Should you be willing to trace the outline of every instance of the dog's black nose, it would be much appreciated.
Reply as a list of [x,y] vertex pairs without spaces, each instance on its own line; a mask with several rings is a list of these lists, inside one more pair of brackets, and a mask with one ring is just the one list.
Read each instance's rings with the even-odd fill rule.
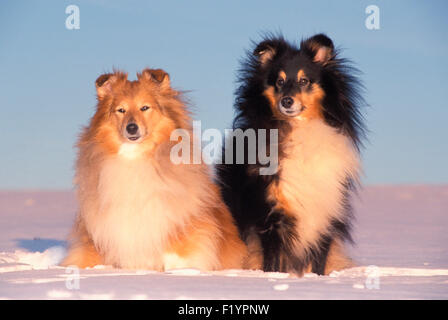
[[289,108],[293,105],[294,101],[291,97],[284,97],[281,99],[281,103],[282,107],[287,108]]
[[135,135],[137,133],[138,129],[138,125],[134,123],[129,123],[126,127],[126,131],[131,135]]

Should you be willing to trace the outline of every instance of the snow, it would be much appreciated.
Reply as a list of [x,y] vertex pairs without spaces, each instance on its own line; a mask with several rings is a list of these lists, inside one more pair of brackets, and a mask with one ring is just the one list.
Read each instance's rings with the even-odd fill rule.
[[65,254],[66,239],[72,224],[76,210],[76,202],[71,191],[24,191],[20,192],[0,191],[0,299],[229,299],[448,299],[448,186],[421,186],[383,186],[365,187],[356,201],[357,221],[355,225],[355,240],[357,245],[350,250],[358,265],[354,268],[333,273],[328,276],[306,274],[302,279],[283,273],[241,270],[228,270],[213,272],[203,272],[193,269],[169,270],[163,273],[147,270],[121,270],[103,266],[82,270],[56,266]]

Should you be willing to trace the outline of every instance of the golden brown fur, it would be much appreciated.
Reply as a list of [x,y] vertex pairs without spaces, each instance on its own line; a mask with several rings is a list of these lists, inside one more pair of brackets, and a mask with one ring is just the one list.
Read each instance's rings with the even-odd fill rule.
[[[128,81],[125,73],[117,72],[100,76],[96,82],[98,101],[97,110],[89,125],[83,132],[78,143],[79,154],[76,166],[76,181],[79,210],[72,234],[69,252],[62,265],[75,265],[83,268],[103,264],[109,264],[120,268],[165,270],[165,269],[190,267],[205,270],[213,270],[227,268],[242,268],[247,249],[239,237],[233,219],[221,199],[217,188],[212,181],[207,166],[200,164],[173,164],[170,160],[170,149],[178,141],[170,141],[171,132],[175,129],[185,129],[191,134],[190,117],[179,93],[171,88],[168,75],[162,70],[145,69],[138,77],[138,81]],[[123,135],[129,122],[137,123],[141,134],[138,142],[130,141]],[[141,106],[149,106],[146,111]]]

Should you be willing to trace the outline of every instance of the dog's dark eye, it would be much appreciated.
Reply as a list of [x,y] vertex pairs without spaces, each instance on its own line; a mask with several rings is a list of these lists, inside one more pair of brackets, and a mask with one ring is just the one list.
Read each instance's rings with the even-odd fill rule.
[[145,111],[149,109],[150,107],[146,105],[140,108],[141,111]]
[[307,78],[301,78],[299,81],[299,85],[301,86],[305,86],[308,85],[309,81]]
[[277,86],[281,87],[282,86],[283,86],[285,82],[284,79],[280,78],[277,80]]
[[126,111],[126,110],[122,108],[119,108],[118,110],[117,108],[117,112],[121,113],[125,113]]

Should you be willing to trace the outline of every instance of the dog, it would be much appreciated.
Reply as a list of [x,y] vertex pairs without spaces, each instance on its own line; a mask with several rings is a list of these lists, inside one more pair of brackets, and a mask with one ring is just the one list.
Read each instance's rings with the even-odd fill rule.
[[[345,244],[353,241],[351,235],[353,215],[350,199],[359,186],[360,165],[360,149],[366,134],[361,108],[365,103],[362,97],[363,87],[359,80],[358,71],[350,62],[340,57],[331,39],[322,33],[300,42],[300,48],[288,42],[282,36],[268,35],[261,41],[242,63],[235,103],[236,114],[233,124],[233,129],[258,129],[277,130],[277,142],[268,140],[266,149],[275,148],[278,153],[277,172],[269,175],[260,175],[258,168],[263,167],[258,160],[256,164],[222,164],[217,167],[218,181],[222,195],[237,223],[241,236],[248,246],[252,268],[260,268],[266,271],[291,272],[301,276],[307,271],[321,275],[352,266],[353,262],[345,252]],[[245,147],[246,157],[248,148],[247,141]],[[224,151],[229,147],[226,140]]]
[[75,179],[79,209],[71,237],[68,253],[61,265],[66,266],[74,265],[83,268],[99,265],[111,265],[118,268],[133,269],[147,269],[159,271],[180,268],[196,268],[204,271],[234,268],[242,268],[246,254],[246,246],[240,238],[234,220],[221,198],[218,187],[213,181],[208,166],[201,164],[175,164],[170,161],[170,150],[177,141],[171,141],[170,136],[173,130],[182,129],[191,134],[192,129],[190,115],[180,92],[171,88],[169,75],[161,69],[146,69],[137,75],[138,80],[128,81],[126,73],[119,71],[102,75],[96,80],[97,100],[97,109],[89,124],[83,131],[77,145],[79,149]]

